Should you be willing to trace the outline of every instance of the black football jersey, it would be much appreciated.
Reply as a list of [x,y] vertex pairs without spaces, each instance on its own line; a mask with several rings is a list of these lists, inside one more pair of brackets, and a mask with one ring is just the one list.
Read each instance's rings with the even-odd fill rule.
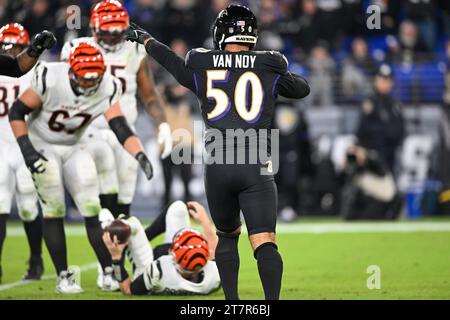
[[207,128],[226,129],[269,129],[271,126],[277,94],[277,83],[281,76],[287,73],[287,60],[281,53],[273,51],[253,51],[233,52],[199,49],[194,49],[189,52],[186,58],[186,67],[194,72],[194,90],[200,102],[201,112]]
[[173,76],[182,85],[188,88],[196,94],[200,102],[201,112],[206,125],[207,129],[218,129],[222,131],[229,129],[270,129],[274,112],[274,107],[277,96],[281,95],[288,98],[302,98],[308,95],[310,91],[309,86],[305,79],[287,71],[288,64],[286,59],[281,53],[274,51],[248,51],[236,52],[209,50],[201,48],[191,50],[184,59],[178,56],[167,46],[152,38],[146,45],[146,51]]

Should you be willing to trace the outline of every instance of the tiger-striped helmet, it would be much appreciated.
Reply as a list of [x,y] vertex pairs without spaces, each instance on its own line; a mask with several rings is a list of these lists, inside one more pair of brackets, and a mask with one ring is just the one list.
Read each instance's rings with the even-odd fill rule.
[[77,91],[82,94],[88,96],[94,94],[97,90],[101,82],[106,69],[103,56],[99,48],[91,44],[83,42],[72,48],[68,61],[70,65],[70,76],[71,82]]
[[3,26],[0,30],[0,48],[2,52],[7,52],[15,47],[18,48],[17,54],[29,45],[30,39],[29,35],[25,28],[21,24],[17,23],[10,23]]
[[209,250],[207,241],[198,231],[191,229],[183,229],[174,235],[173,239],[172,252],[178,267],[183,271],[192,272],[200,271],[207,263],[209,255]]
[[122,3],[116,0],[105,0],[96,4],[91,11],[90,26],[96,40],[102,47],[104,49],[108,51],[115,51],[121,48],[121,47],[125,41],[126,32],[130,26],[129,21],[129,15]]

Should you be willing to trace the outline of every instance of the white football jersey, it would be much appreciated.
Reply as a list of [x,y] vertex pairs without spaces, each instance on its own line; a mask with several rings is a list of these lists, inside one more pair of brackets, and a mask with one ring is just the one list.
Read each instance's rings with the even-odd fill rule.
[[26,74],[19,78],[10,77],[4,76],[0,76],[0,139],[5,142],[12,143],[16,141],[9,122],[8,115],[9,110],[12,106],[15,101],[23,91],[29,87],[30,85],[33,72],[34,68]]
[[66,62],[53,62],[39,65],[36,69],[32,78],[32,87],[41,98],[44,106],[31,114],[28,120],[28,125],[31,137],[36,134],[41,139],[52,144],[71,145],[77,143],[84,132],[94,119],[100,116],[103,118],[104,112],[113,104],[120,100],[121,92],[121,84],[119,80],[106,72],[99,87],[92,96],[77,95],[71,87],[68,73],[70,65]]
[[[126,40],[119,49],[113,52],[109,52],[105,50],[99,45],[95,41],[94,37],[82,37],[65,43],[61,52],[61,61],[67,61],[69,57],[71,49],[79,43],[86,42],[97,46],[102,52],[108,72],[115,76],[121,81],[123,90],[120,102],[122,110],[130,126],[134,126],[138,116],[136,95],[137,93],[137,73],[141,64],[143,59],[147,56],[144,46]],[[101,129],[109,128],[105,120],[98,118],[92,125]]]
[[[151,279],[153,286],[151,289],[151,293],[175,295],[198,294],[208,294],[220,287],[220,281],[219,272],[215,261],[208,261],[201,271],[203,274],[203,278],[201,282],[197,283],[187,280],[180,275],[177,270],[172,255],[165,255],[158,258],[162,272],[162,277],[158,280]],[[151,267],[147,268],[147,276],[150,277]]]

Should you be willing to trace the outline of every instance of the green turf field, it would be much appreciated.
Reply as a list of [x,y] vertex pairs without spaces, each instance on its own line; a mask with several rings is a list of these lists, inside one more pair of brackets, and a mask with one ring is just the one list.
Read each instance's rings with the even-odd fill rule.
[[[433,221],[386,223],[302,222],[286,225],[279,224],[278,235],[279,248],[284,259],[284,273],[281,299],[450,299],[450,221]],[[45,250],[46,273],[45,280],[27,283],[19,281],[26,268],[25,263],[28,251],[24,234],[20,225],[11,225],[8,229],[9,235],[5,244],[3,258],[3,282],[0,286],[0,299],[130,299],[118,293],[104,293],[95,287],[96,269],[94,255],[88,244],[83,227],[75,225],[66,228],[68,240],[69,264],[79,266],[84,270],[81,275],[81,283],[85,293],[76,295],[62,295],[54,293],[55,285],[54,272],[47,253]],[[244,234],[240,241],[241,258],[240,281],[241,299],[262,299],[263,297],[255,261],[252,256],[247,239]],[[378,265],[381,271],[381,289],[367,289],[367,268],[371,265]],[[206,299],[223,299],[223,292],[217,292]],[[166,298],[158,296],[144,299],[161,299]]]

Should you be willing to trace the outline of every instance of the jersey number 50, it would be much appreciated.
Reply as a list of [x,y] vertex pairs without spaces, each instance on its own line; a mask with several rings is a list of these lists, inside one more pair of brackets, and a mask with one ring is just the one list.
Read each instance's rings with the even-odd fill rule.
[[[248,123],[254,123],[259,120],[262,110],[264,94],[261,82],[258,76],[254,73],[249,71],[242,74],[237,81],[234,90],[234,105],[237,112],[242,119]],[[214,121],[224,117],[229,111],[231,106],[231,102],[226,92],[221,89],[215,88],[213,86],[215,82],[228,82],[228,78],[230,73],[228,70],[206,70],[207,80],[207,84],[206,95],[209,100],[215,100],[216,104],[212,111],[207,114],[209,120]],[[252,99],[249,107],[248,105],[249,91],[251,90]]]

